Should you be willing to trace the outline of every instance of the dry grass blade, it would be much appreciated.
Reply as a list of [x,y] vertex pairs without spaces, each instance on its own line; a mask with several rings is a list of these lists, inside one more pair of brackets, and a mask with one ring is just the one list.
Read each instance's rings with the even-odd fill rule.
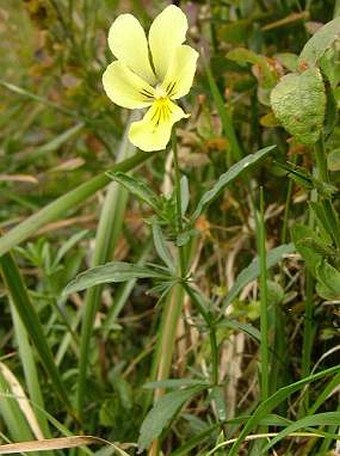
[[17,453],[58,450],[96,444],[97,445],[109,445],[115,450],[116,454],[123,456],[128,456],[128,453],[127,453],[116,445],[104,439],[92,436],[72,436],[68,437],[65,437],[23,442],[0,445],[0,454],[13,454]]
[[22,387],[16,378],[6,365],[0,362],[0,371],[3,376],[16,399],[20,408],[24,415],[33,433],[37,439],[43,439],[44,436],[38,422],[34,412],[28,400]]

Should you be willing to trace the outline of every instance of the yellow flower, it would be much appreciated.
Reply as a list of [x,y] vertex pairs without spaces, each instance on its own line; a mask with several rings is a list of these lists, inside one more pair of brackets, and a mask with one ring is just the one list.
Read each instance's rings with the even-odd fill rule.
[[186,16],[177,6],[170,5],[161,12],[154,20],[149,30],[148,39],[139,21],[132,14],[121,14],[113,23],[109,31],[108,41],[110,49],[117,59],[107,67],[103,75],[103,85],[107,95],[115,103],[120,106],[131,109],[137,109],[150,107],[141,120],[132,123],[129,132],[129,139],[136,146],[145,151],[155,151],[164,149],[169,141],[173,124],[183,118],[190,117],[172,100],[177,100],[187,94],[191,88],[196,68],[198,54],[191,46],[183,45],[188,27]]

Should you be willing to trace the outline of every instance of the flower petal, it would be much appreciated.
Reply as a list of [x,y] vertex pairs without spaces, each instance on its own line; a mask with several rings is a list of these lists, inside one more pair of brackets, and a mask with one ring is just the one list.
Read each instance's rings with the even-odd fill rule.
[[138,20],[132,14],[123,14],[118,16],[111,26],[109,32],[108,41],[111,51],[116,58],[124,63],[139,76],[151,84],[156,84],[156,78],[150,64],[148,44],[144,30]]
[[108,97],[115,103],[120,106],[131,109],[135,109],[147,107],[153,103],[154,89],[141,78],[131,71],[123,62],[116,61],[109,65],[103,74],[102,80],[105,91]]
[[196,69],[197,60],[199,55],[194,49],[186,45],[182,45],[176,49],[164,80],[161,86],[166,92],[168,97],[172,99],[178,99],[186,95],[189,91],[192,85],[194,76]]
[[185,40],[185,37],[188,26],[187,19],[184,13],[179,8],[174,5],[171,5],[166,8],[156,17],[151,26],[148,37],[151,52],[154,66],[159,81],[163,81],[166,75],[170,63],[176,48],[182,44]]
[[144,116],[142,120],[137,122],[132,122],[129,132],[129,138],[132,143],[143,151],[156,151],[165,149],[170,139],[171,131],[174,123],[185,117],[190,117],[181,108],[168,99],[157,99]]

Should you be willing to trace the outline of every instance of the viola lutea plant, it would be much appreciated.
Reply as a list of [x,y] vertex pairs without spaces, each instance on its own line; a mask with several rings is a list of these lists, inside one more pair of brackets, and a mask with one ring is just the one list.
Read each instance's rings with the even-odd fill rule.
[[132,143],[143,151],[156,151],[165,149],[170,139],[172,126],[182,118],[190,117],[173,101],[184,97],[189,91],[192,85],[199,53],[188,45],[184,45],[188,24],[185,14],[177,6],[171,5],[166,8],[156,17],[151,26],[147,37],[139,21],[132,14],[121,14],[113,23],[109,31],[108,41],[110,49],[117,60],[108,66],[103,75],[103,85],[107,95],[116,104],[127,109],[138,109],[149,108],[142,119],[132,123],[129,132],[129,138]]

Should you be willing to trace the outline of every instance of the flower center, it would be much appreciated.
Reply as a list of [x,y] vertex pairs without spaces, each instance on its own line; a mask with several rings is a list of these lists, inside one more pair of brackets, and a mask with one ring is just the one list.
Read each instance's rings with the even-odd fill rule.
[[167,94],[165,90],[159,85],[158,84],[155,88],[155,91],[154,96],[156,100],[160,99],[164,99],[167,98]]

